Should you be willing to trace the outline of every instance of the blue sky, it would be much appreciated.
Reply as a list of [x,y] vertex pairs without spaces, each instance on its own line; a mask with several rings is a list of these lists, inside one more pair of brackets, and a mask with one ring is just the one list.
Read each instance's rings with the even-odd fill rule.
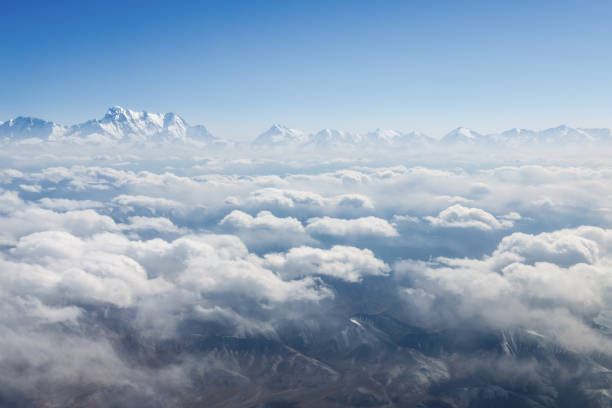
[[326,127],[363,131],[378,127],[423,131],[437,137],[460,125],[487,132],[516,126],[540,128],[564,124],[589,127],[612,127],[612,1],[233,1],[193,2],[16,1],[1,1],[0,48],[0,121],[19,115],[33,115],[68,124],[102,116],[108,106],[115,105],[155,112],[175,111],[192,123],[205,124],[215,135],[247,140],[276,122],[310,131]]

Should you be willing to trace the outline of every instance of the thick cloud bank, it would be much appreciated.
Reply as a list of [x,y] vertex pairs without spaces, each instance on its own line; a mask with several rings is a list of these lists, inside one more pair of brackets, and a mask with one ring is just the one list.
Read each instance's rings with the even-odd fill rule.
[[[415,407],[603,407],[612,404],[612,170],[604,151],[556,151],[543,161],[539,153],[548,149],[543,132],[531,135],[534,154],[509,158],[507,153],[475,154],[463,131],[454,132],[452,148],[433,151],[421,135],[381,132],[360,136],[331,130],[312,135],[279,126],[260,137],[251,152],[225,142],[175,116],[153,116],[115,109],[103,119],[72,127],[47,126],[48,134],[14,139],[16,122],[3,128],[7,138],[0,159],[0,405],[20,407],[342,407],[346,406]],[[378,150],[372,147],[383,140],[390,148]],[[564,130],[565,134],[577,138],[585,133]],[[393,147],[419,144],[420,150]],[[113,118],[127,116],[121,128]],[[350,144],[351,159],[341,154]],[[322,147],[326,154],[307,154]],[[285,145],[290,138],[299,150]]]
[[[458,322],[475,321],[502,330],[520,328],[559,344],[568,349],[580,352],[596,351],[604,353],[612,351],[612,339],[597,327],[596,320],[607,314],[612,298],[612,276],[609,269],[612,264],[612,231],[594,227],[582,227],[534,235],[515,233],[504,237],[493,252],[481,259],[441,257],[431,261],[402,261],[396,265],[397,276],[410,278],[413,287],[405,289],[406,298],[430,325],[452,325]],[[443,320],[431,319],[436,316]]]

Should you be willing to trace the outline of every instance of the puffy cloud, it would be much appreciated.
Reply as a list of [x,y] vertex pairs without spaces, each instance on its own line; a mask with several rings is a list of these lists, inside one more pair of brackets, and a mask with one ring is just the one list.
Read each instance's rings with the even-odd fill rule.
[[220,221],[219,225],[225,225],[240,229],[240,228],[249,229],[277,229],[297,233],[305,231],[300,221],[292,217],[282,218],[277,217],[268,211],[261,211],[254,217],[244,212],[238,210],[234,210]]
[[395,237],[399,235],[395,228],[388,222],[381,218],[371,216],[352,219],[342,219],[325,216],[312,218],[307,221],[306,231],[311,234],[316,234],[336,236],[345,236],[349,237],[366,236],[391,237]]
[[339,206],[359,208],[369,209],[373,209],[374,205],[371,199],[365,195],[359,194],[342,194],[344,195],[336,196],[335,200]]
[[42,187],[40,185],[34,184],[21,184],[19,187],[23,190],[27,192],[34,193],[39,193],[42,191]]
[[77,210],[60,213],[36,207],[24,206],[24,208],[16,211],[5,217],[0,217],[0,240],[9,243],[14,243],[18,238],[34,232],[52,230],[57,230],[66,231],[78,236],[87,236],[106,231],[117,231],[118,227],[111,217],[102,215],[91,209],[83,210]]
[[371,182],[371,177],[368,175],[358,171],[350,170],[338,170],[334,175],[339,178],[340,178],[343,184],[348,185],[361,184],[365,184]]
[[[276,336],[274,318],[282,318],[287,304],[300,303],[292,312],[294,317],[323,300],[333,298],[333,292],[318,278],[309,276],[299,277],[282,276],[268,268],[264,260],[250,253],[237,237],[222,235],[186,235],[171,242],[157,238],[147,241],[131,240],[118,231],[79,237],[64,231],[41,231],[21,237],[14,247],[0,254],[0,381],[35,398],[44,394],[43,403],[66,404],[65,396],[50,391],[88,385],[92,391],[98,392],[106,387],[124,387],[129,383],[134,389],[126,391],[130,396],[139,388],[148,389],[158,381],[175,390],[188,385],[191,366],[180,363],[166,364],[157,358],[157,350],[148,355],[149,345],[169,340],[189,344],[191,331],[186,338],[181,337],[180,326],[196,321],[216,324],[215,334],[222,329],[225,334],[238,336],[255,335]],[[140,359],[160,365],[153,372],[134,362]]]
[[153,212],[158,211],[167,211],[184,207],[181,203],[171,199],[156,197],[152,197],[140,195],[120,195],[111,200],[115,203],[121,206],[130,207],[140,207],[149,209]]
[[297,205],[303,205],[311,207],[320,207],[324,205],[325,199],[319,194],[313,192],[281,189],[275,188],[264,188],[264,189],[253,191],[247,201],[252,204],[259,205],[286,207],[291,208]]
[[284,302],[290,300],[302,300],[317,301],[332,295],[326,289],[315,280],[308,278],[292,281],[285,281],[269,270],[262,267],[257,263],[242,259],[229,260],[223,259],[216,259],[209,257],[195,257],[188,260],[187,270],[178,277],[178,283],[183,287],[197,288],[205,293],[236,294],[243,294],[259,300],[266,300],[274,302]]
[[38,293],[51,300],[58,301],[62,298],[80,302],[106,302],[121,306],[133,305],[135,297],[150,294],[169,289],[169,284],[160,279],[149,280],[145,270],[134,260],[124,255],[102,251],[90,243],[68,233],[59,231],[43,231],[23,237],[10,252],[13,260],[7,260],[4,266],[7,271],[21,270],[20,277],[9,279],[5,276],[4,282],[10,281],[17,285],[29,282],[29,295]]
[[[334,211],[336,208],[341,209],[370,210],[374,209],[374,203],[367,195],[355,193],[350,193],[333,196],[325,196],[313,191],[283,189],[268,187],[269,188],[260,189],[253,191],[246,200],[247,205],[259,208],[265,208],[294,209],[299,208],[311,211]],[[233,201],[238,202],[235,196]],[[309,185],[309,189],[314,187]],[[314,181],[307,178],[308,181]]]
[[583,227],[576,230],[563,230],[550,233],[543,233],[535,236],[522,233],[515,233],[502,239],[497,249],[493,255],[498,259],[516,260],[528,264],[534,264],[538,262],[547,262],[562,266],[569,266],[579,263],[593,264],[597,262],[602,250],[609,251],[609,234],[603,230],[591,227]]
[[499,220],[491,214],[481,209],[465,207],[459,204],[455,204],[441,211],[437,217],[426,216],[425,219],[435,226],[442,227],[465,228],[475,228],[487,231],[510,228],[514,225],[512,220],[508,219]]
[[291,217],[287,217],[283,218],[274,216],[270,211],[261,211],[254,217],[247,213],[238,210],[234,210],[223,218],[219,223],[220,227],[236,234],[251,248],[261,251],[266,251],[270,249],[280,249],[302,244],[314,242],[306,233],[304,228],[301,222],[295,218]]
[[14,212],[19,209],[23,208],[25,204],[20,198],[18,193],[13,191],[0,191],[0,214],[8,214]]
[[516,221],[522,219],[521,215],[518,213],[513,211],[500,217],[501,218],[508,220]]
[[[130,240],[118,232],[101,233],[88,237],[79,237],[64,231],[44,231],[22,236],[11,250],[0,259],[0,281],[2,285],[0,309],[5,301],[12,302],[16,299],[28,299],[37,306],[30,311],[51,320],[64,317],[74,320],[82,306],[100,306],[108,304],[124,308],[133,307],[143,319],[155,327],[173,326],[171,315],[178,313],[193,313],[194,304],[204,307],[239,307],[244,298],[250,298],[269,308],[271,304],[296,301],[317,302],[333,295],[318,279],[309,277],[280,276],[269,268],[264,260],[250,253],[238,237],[226,235],[187,235],[173,241],[166,241],[158,238],[146,241]],[[211,296],[216,297],[212,304],[206,299]]]
[[40,207],[56,211],[67,211],[100,208],[104,207],[104,204],[102,202],[90,200],[76,200],[61,198],[52,198],[44,197],[39,200],[38,203]]
[[129,223],[121,226],[126,230],[141,231],[154,230],[163,233],[165,232],[170,233],[178,233],[182,231],[173,223],[169,219],[162,217],[150,217],[134,216],[128,218]]
[[260,259],[250,253],[239,238],[229,235],[193,235],[182,237],[171,242],[166,242],[158,239],[144,242],[129,242],[122,252],[133,256],[153,276],[161,276],[188,291],[199,293],[230,293],[247,295],[257,299],[266,299],[274,301],[283,301],[291,299],[317,300],[330,295],[312,279],[285,281],[271,271],[263,267]]
[[539,333],[573,350],[609,350],[612,343],[601,335],[592,325],[593,319],[610,308],[612,300],[612,275],[609,271],[612,264],[612,232],[594,227],[583,227],[533,235],[516,233],[502,239],[497,249],[489,256],[481,260],[465,258],[438,258],[430,262],[414,261],[403,261],[396,265],[397,274],[411,280],[411,289],[404,292],[405,299],[424,313],[423,318],[442,325],[455,324],[452,319],[483,321],[488,325],[497,329],[526,328]]
[[7,168],[8,169],[4,169],[0,170],[0,182],[4,184],[8,184],[11,183],[14,179],[18,179],[26,177],[24,173],[20,171],[15,169]]
[[372,251],[348,246],[337,245],[328,250],[303,246],[294,248],[283,254],[270,254],[266,255],[264,264],[274,270],[279,272],[281,276],[292,279],[310,275],[326,275],[352,282],[359,282],[364,276],[375,275],[386,275],[390,270],[389,266],[375,257]]

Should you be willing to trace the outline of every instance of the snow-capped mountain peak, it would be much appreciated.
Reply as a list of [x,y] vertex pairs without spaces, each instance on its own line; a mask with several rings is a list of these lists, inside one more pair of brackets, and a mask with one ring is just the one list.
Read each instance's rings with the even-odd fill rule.
[[446,143],[457,143],[474,142],[482,137],[482,135],[475,131],[471,129],[464,127],[458,127],[443,137],[442,141]]
[[474,139],[481,135],[478,134],[478,133],[468,128],[462,127],[458,127],[458,128],[454,130],[451,134],[457,134],[469,139]]
[[363,137],[367,143],[379,146],[382,145],[388,145],[393,143],[393,141],[401,136],[401,133],[394,130],[377,128],[375,131],[369,132]]
[[296,129],[292,129],[282,125],[275,124],[265,132],[261,134],[253,141],[253,145],[260,146],[277,146],[298,143],[306,142],[306,136],[304,132]]
[[9,120],[0,124],[0,139],[9,140],[38,139],[53,139],[61,135],[65,131],[64,127],[55,123],[41,119],[32,117],[24,117],[20,116]]
[[128,139],[145,141],[150,139],[154,140],[183,141],[193,138],[202,141],[209,141],[215,138],[202,126],[191,127],[183,118],[174,113],[161,114],[135,111],[118,106],[112,106],[106,113],[102,119],[95,119],[71,127],[68,135],[72,137],[90,137],[97,136],[114,140],[124,140]]
[[556,127],[540,131],[538,136],[541,142],[556,143],[588,142],[593,142],[596,138],[587,131],[589,130],[583,129],[573,128],[566,125],[561,125]]
[[107,112],[104,117],[105,119],[114,120],[120,120],[127,117],[128,111],[131,115],[132,112],[120,106],[116,105],[112,107],[110,107],[107,111]]
[[359,141],[359,137],[348,132],[334,129],[325,128],[314,134],[309,137],[309,143],[315,146],[324,147],[328,147],[347,144],[354,144]]
[[502,132],[502,135],[515,136],[523,135],[524,134],[531,131],[525,129],[517,128],[512,128]]
[[81,143],[85,142],[138,141],[142,142],[151,141],[178,141],[182,142],[195,141],[210,143],[219,141],[203,126],[191,126],[181,117],[174,113],[161,114],[135,111],[119,106],[114,106],[109,108],[101,119],[93,119],[68,127],[63,126],[37,118],[19,117],[0,124],[0,140],[6,141],[36,138],[44,140],[61,140]]

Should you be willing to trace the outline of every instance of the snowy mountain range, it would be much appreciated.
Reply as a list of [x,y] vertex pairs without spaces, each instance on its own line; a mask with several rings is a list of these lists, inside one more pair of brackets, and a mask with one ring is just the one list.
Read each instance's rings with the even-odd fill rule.
[[181,117],[174,113],[159,114],[133,111],[119,106],[115,106],[108,109],[107,113],[100,119],[93,119],[76,125],[66,126],[36,118],[26,117],[19,117],[0,124],[0,140],[9,141],[39,140],[56,141],[89,142],[159,141],[174,142],[194,141],[209,144],[220,142],[219,138],[215,138],[203,125],[191,126]]
[[499,133],[485,135],[464,127],[457,128],[438,140],[419,132],[414,131],[405,133],[388,129],[379,129],[363,134],[356,134],[334,129],[325,129],[309,135],[302,131],[278,125],[275,125],[257,137],[250,145],[256,148],[274,148],[295,146],[319,148],[350,147],[359,147],[383,149],[388,148],[451,146],[515,147],[544,145],[549,146],[580,145],[587,145],[603,143],[612,143],[612,133],[611,129],[586,128],[572,128],[564,125],[549,129],[541,130],[512,129]]
[[[564,125],[543,130],[512,129],[499,133],[485,135],[464,127],[459,127],[438,140],[418,132],[402,132],[386,129],[380,129],[360,135],[333,129],[326,129],[310,134],[299,130],[276,124],[255,138],[250,144],[250,148],[263,149],[292,147],[323,148],[362,147],[375,148],[453,146],[493,146],[512,147],[536,145],[577,145],[605,143],[612,143],[612,131],[608,129],[586,128],[572,128]],[[0,141],[7,143],[38,143],[42,141],[82,143],[153,142],[188,143],[192,142],[209,146],[235,146],[236,143],[213,136],[203,125],[189,125],[182,117],[174,113],[159,114],[155,113],[133,111],[119,106],[110,107],[102,119],[94,119],[78,124],[67,126],[33,117],[18,117],[0,124]]]

